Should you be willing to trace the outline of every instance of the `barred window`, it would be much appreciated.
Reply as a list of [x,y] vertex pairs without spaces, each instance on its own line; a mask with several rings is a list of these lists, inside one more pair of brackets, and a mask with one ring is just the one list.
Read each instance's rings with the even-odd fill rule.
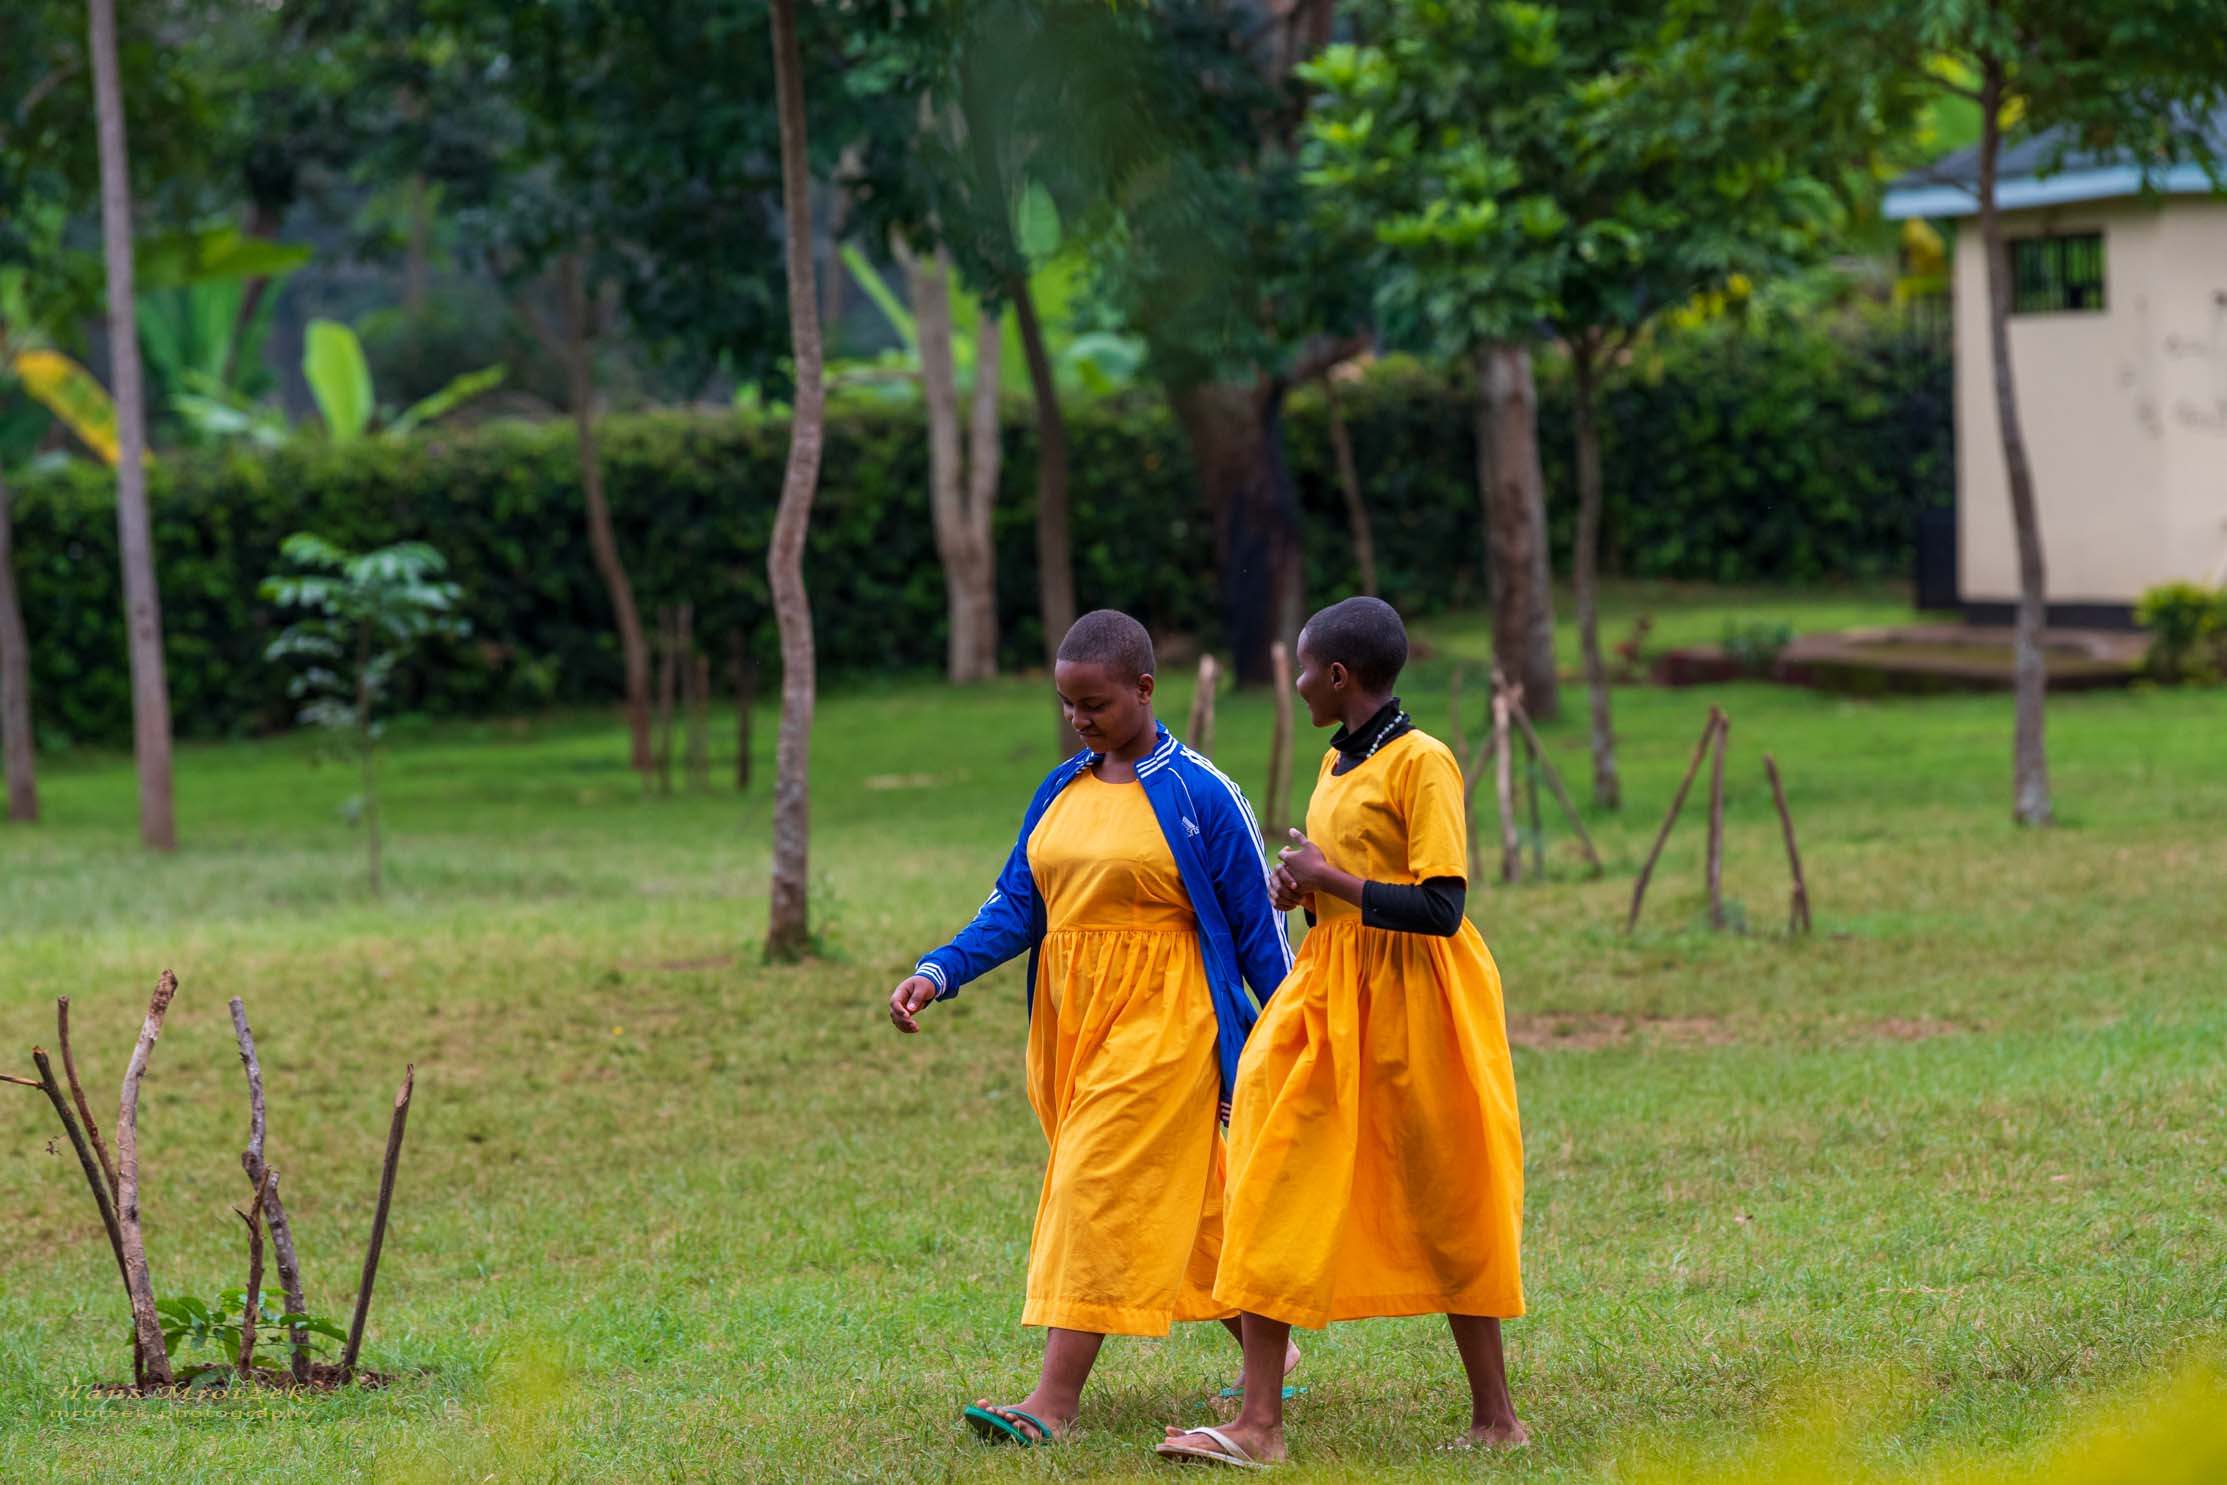
[[2013,274],[2013,313],[2099,312],[2105,309],[2103,235],[2099,232],[2020,238],[2010,244]]

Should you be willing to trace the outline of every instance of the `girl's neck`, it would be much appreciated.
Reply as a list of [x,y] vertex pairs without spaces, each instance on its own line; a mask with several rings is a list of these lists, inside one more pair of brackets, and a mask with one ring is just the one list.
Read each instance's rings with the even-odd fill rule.
[[1356,694],[1345,701],[1340,711],[1340,719],[1345,729],[1349,734],[1358,730],[1394,699],[1390,692],[1376,695]]
[[1154,715],[1148,712],[1144,724],[1132,739],[1108,749],[1104,756],[1107,761],[1130,766],[1150,755],[1157,744],[1158,729]]

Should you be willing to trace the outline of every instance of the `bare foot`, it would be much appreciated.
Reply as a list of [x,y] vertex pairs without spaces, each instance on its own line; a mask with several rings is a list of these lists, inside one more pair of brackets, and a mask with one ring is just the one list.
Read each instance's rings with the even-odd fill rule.
[[1511,1450],[1526,1447],[1530,1441],[1527,1431],[1518,1420],[1511,1418],[1501,1422],[1475,1424],[1463,1435],[1445,1446],[1452,1450]]
[[987,1399],[979,1399],[975,1406],[996,1415],[1014,1425],[1024,1437],[1038,1443],[1045,1442],[1042,1432],[1030,1419],[1038,1420],[1052,1429],[1051,1442],[1057,1442],[1072,1432],[1078,1413],[1071,1404],[1063,1410],[1033,1394],[1015,1405],[995,1405]]
[[[1218,1431],[1243,1450],[1250,1460],[1263,1464],[1283,1463],[1287,1457],[1281,1428],[1263,1429],[1248,1425],[1239,1420],[1217,1426]],[[1170,1426],[1166,1428],[1166,1442],[1176,1442],[1219,1454],[1227,1452],[1219,1442],[1201,1432]]]

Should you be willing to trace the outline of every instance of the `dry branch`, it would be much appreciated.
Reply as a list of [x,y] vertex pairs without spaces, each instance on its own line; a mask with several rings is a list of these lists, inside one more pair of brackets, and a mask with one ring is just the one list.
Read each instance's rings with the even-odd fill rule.
[[[251,1127],[248,1145],[241,1155],[241,1164],[250,1184],[258,1190],[276,1261],[289,1313],[307,1313],[300,1269],[290,1225],[274,1179],[264,1194],[266,1106],[259,1059],[242,1000],[236,996],[228,1002],[249,1090],[251,1109]],[[310,1361],[307,1331],[298,1325],[291,1329],[291,1371],[298,1384],[308,1382]]]
[[140,1180],[137,1121],[141,1085],[165,1017],[178,987],[175,975],[166,968],[159,978],[124,1077],[116,1131],[119,1178],[117,1209],[120,1248],[132,1304],[136,1334],[148,1381],[164,1387],[174,1384],[150,1281],[139,1212]]
[[1574,804],[1568,795],[1559,774],[1536,734],[1525,710],[1519,705],[1513,709],[1513,719],[1519,727],[1539,764],[1550,792],[1565,812],[1593,872],[1597,874],[1603,869],[1601,860]]
[[1729,731],[1729,716],[1719,715],[1712,766],[1709,803],[1706,875],[1710,920],[1713,929],[1722,930],[1726,922],[1722,888],[1722,873],[1724,830],[1724,767]]
[[409,1065],[394,1103],[371,1234],[345,1350],[340,1365],[343,1382],[352,1379],[360,1348],[381,1254],[414,1084],[414,1065]]
[[241,1341],[237,1361],[237,1375],[244,1380],[252,1376],[252,1360],[256,1337],[256,1324],[260,1311],[260,1288],[263,1270],[263,1219],[266,1201],[274,1185],[277,1172],[266,1165],[257,1184],[255,1197],[248,1212],[238,1214],[247,1225],[249,1236],[249,1263],[241,1327]]
[[1700,738],[1666,816],[1636,882],[1626,925],[1627,934],[1633,930],[1639,917],[1645,893],[1655,866],[1680,812],[1694,778],[1718,728],[1721,713],[1712,705]]
[[1779,771],[1772,756],[1766,752],[1764,762],[1780,819],[1789,861],[1792,880],[1789,928],[1790,933],[1809,933],[1812,929],[1811,913],[1805,878],[1797,846],[1794,826],[1787,803]]
[[57,997],[57,1020],[58,1046],[70,1092],[80,1121],[107,1180],[112,1200],[118,1194],[118,1181],[116,1167],[92,1115],[76,1069],[69,1027],[69,997]]
[[1280,639],[1271,645],[1271,662],[1274,691],[1274,726],[1272,735],[1266,803],[1268,836],[1272,839],[1280,839],[1285,828],[1292,824],[1289,812],[1291,786],[1294,718],[1291,660],[1288,646]]
[[1211,653],[1200,656],[1189,726],[1188,746],[1201,754],[1211,755],[1214,735],[1218,665]]
[[[116,1210],[102,1171],[98,1165],[54,1075],[50,1061],[43,1049],[33,1048],[32,1057],[41,1077],[36,1082],[10,1077],[10,1082],[27,1082],[45,1092],[62,1123],[91,1190],[128,1296],[133,1292]],[[134,1364],[135,1380],[140,1374],[144,1365],[138,1333],[134,1328]]]

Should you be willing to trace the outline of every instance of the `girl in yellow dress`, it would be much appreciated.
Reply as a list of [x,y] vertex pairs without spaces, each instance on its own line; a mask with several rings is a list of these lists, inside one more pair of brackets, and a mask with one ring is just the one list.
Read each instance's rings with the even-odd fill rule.
[[[1461,771],[1448,748],[1412,727],[1392,690],[1408,653],[1404,625],[1388,603],[1354,597],[1316,613],[1300,635],[1298,689],[1316,727],[1340,724],[1319,773],[1303,836],[1295,830],[1273,884],[1279,907],[1304,907],[1311,923],[1292,975],[1265,1010],[1244,1050],[1232,1100],[1223,1246],[1214,1295],[1242,1312],[1245,1354],[1282,1357],[1292,1328],[1365,1317],[1446,1313],[1472,1390],[1472,1419],[1461,1445],[1510,1447],[1527,1441],[1508,1394],[1499,1320],[1524,1313],[1519,1257],[1523,1172],[1518,1114],[1498,970],[1464,909],[1467,871]],[[1283,1458],[1282,1399],[1274,1389],[1252,1388],[1226,1428],[1167,1431],[1162,1454],[1245,1466]]]
[[[1078,619],[1058,649],[1054,679],[1063,708],[1087,750],[1057,767],[1037,790],[996,890],[954,942],[927,955],[890,996],[892,1022],[909,1034],[927,1006],[1025,950],[1029,952],[1028,1096],[1050,1147],[1029,1259],[1022,1324],[1049,1329],[1039,1384],[1017,1405],[968,1407],[967,1422],[995,1442],[1050,1444],[1075,1423],[1083,1388],[1106,1334],[1165,1336],[1172,1321],[1222,1320],[1236,1334],[1235,1308],[1213,1298],[1225,1168],[1220,1114],[1249,1028],[1292,964],[1281,916],[1270,904],[1269,865],[1252,812],[1237,787],[1155,721],[1152,646],[1140,623],[1104,609]],[[1287,1347],[1261,1376],[1281,1378],[1295,1354]]]

